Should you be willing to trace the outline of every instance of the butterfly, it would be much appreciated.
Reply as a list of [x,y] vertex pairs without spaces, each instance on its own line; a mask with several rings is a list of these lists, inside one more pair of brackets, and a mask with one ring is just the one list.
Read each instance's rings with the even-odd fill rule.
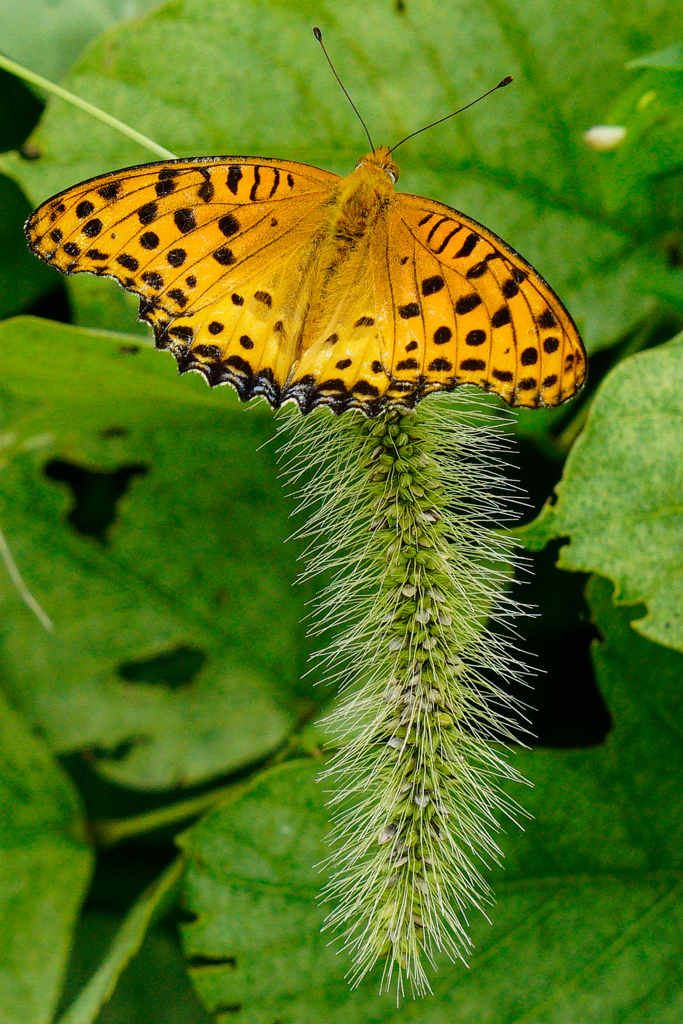
[[586,354],[571,316],[541,275],[494,233],[462,213],[433,200],[394,191],[399,172],[388,147],[382,145],[366,155],[346,178],[316,167],[290,161],[244,157],[212,157],[169,160],[119,170],[78,184],[44,202],[26,222],[30,250],[66,274],[86,272],[113,278],[140,297],[140,319],[153,326],[157,347],[174,353],[180,372],[199,371],[210,385],[232,384],[243,401],[262,394],[273,407],[294,399],[304,414],[322,404],[337,413],[358,408],[370,417],[392,407],[411,408],[428,393],[468,384],[493,392],[513,406],[556,406],[577,394],[586,376]]

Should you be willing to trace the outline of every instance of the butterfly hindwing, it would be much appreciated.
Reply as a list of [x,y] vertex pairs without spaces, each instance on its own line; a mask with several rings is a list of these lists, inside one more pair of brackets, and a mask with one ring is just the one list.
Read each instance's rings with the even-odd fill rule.
[[511,404],[534,407],[557,405],[574,396],[582,385],[586,370],[585,351],[570,315],[540,274],[492,232],[459,212],[421,197],[398,195],[397,212],[415,241],[414,265],[417,271],[414,290],[424,324],[426,377],[425,390],[444,385],[444,379],[456,384],[471,383],[497,393]]

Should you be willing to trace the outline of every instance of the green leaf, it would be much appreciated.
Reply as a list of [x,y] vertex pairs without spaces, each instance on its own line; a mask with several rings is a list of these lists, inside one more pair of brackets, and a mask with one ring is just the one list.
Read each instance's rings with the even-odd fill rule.
[[661,644],[683,651],[683,474],[681,458],[683,447],[683,335],[664,345],[635,355],[618,365],[604,380],[595,398],[584,431],[569,455],[554,506],[547,505],[535,521],[517,533],[531,550],[541,549],[551,538],[568,537],[570,542],[561,548],[558,564],[563,569],[597,573],[614,581],[616,602],[620,604],[644,604],[648,612],[632,624],[642,635]]
[[124,18],[134,18],[159,5],[160,0],[68,0],[4,0],[0,12],[0,35],[3,53],[33,70],[55,81],[64,74],[89,40],[112,24]]
[[91,860],[81,808],[75,791],[44,745],[0,695],[0,893],[0,1024],[48,1024],[58,999],[76,917],[89,880]]
[[683,210],[680,196],[683,161],[683,73],[659,66],[649,66],[627,86],[608,112],[605,123],[625,127],[626,135],[614,151],[598,154],[606,209],[646,234],[663,236],[679,224]]
[[639,637],[628,625],[634,610],[613,608],[606,580],[594,579],[588,592],[597,622],[606,640],[594,649],[599,681],[614,717],[614,728],[603,746],[586,750],[535,750],[516,754],[514,763],[535,785],[522,799],[535,819],[506,838],[506,871],[497,871],[490,925],[480,918],[471,922],[475,947],[470,969],[443,964],[431,998],[397,1007],[392,997],[377,996],[377,976],[352,992],[344,980],[345,960],[319,931],[325,912],[315,901],[323,879],[316,865],[328,852],[319,840],[326,827],[323,786],[315,783],[317,765],[309,761],[290,762],[259,777],[237,803],[214,810],[182,837],[181,845],[190,858],[185,895],[187,907],[198,919],[183,928],[185,950],[197,990],[209,1011],[225,1024],[238,1012],[245,1024],[271,1024],[272,1020],[353,1024],[359,1020],[396,1024],[412,1021],[428,1024],[497,1024],[503,1021],[539,1024],[679,1024],[683,1011],[680,977],[683,943],[682,798],[683,656]]
[[262,404],[246,411],[229,388],[210,390],[195,374],[179,381],[174,362],[125,335],[103,334],[26,318],[0,324],[5,373],[0,398],[6,467],[0,474],[0,521],[22,577],[55,624],[54,635],[46,635],[4,576],[0,574],[0,621],[7,691],[58,752],[89,750],[106,777],[131,786],[154,789],[193,783],[262,757],[281,742],[300,716],[313,707],[311,685],[299,682],[307,653],[301,624],[307,592],[295,587],[297,545],[282,543],[293,529],[280,486],[273,445],[257,450],[273,436],[272,412]]
[[[498,2],[453,13],[424,0],[393,8],[384,0],[352,0],[319,19],[342,76],[379,141],[392,142],[473,98],[510,72],[516,77],[513,88],[407,143],[400,153],[405,190],[440,199],[483,221],[531,260],[558,291],[575,316],[591,351],[613,343],[653,309],[653,300],[635,291],[634,282],[660,262],[649,246],[656,234],[629,231],[604,213],[596,173],[596,157],[582,141],[582,133],[629,80],[624,63],[658,42],[663,8],[661,0],[646,11],[634,0],[620,5],[620,25],[637,24],[638,30],[617,33],[609,0],[558,7],[549,0],[515,8]],[[312,2],[274,0],[255,6],[229,0],[180,0],[132,25],[117,26],[93,43],[67,79],[71,89],[179,154],[262,153],[305,161],[348,174],[364,151],[363,134],[312,38],[311,25],[321,12]],[[91,175],[150,159],[141,148],[60,101],[52,102],[36,141],[44,157],[28,166],[11,157],[3,161],[36,201]],[[683,9],[666,7],[668,32],[683,28]]]

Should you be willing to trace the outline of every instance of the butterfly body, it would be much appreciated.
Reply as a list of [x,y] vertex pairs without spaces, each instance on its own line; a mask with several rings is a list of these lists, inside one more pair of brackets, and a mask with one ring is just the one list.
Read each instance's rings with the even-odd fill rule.
[[294,399],[304,413],[321,404],[337,412],[356,407],[371,416],[390,406],[412,407],[427,393],[468,383],[499,394],[507,403],[535,407],[556,405],[575,395],[585,376],[585,352],[570,315],[540,275],[501,239],[463,214],[432,200],[395,192],[398,170],[386,146],[365,156],[346,179],[304,164],[247,157],[184,159],[126,169],[80,184],[41,204],[26,224],[31,250],[66,273],[89,272],[111,277],[141,297],[140,316],[154,327],[157,346],[174,352],[180,371],[199,370],[210,384],[231,383],[244,401],[261,393],[274,407]]

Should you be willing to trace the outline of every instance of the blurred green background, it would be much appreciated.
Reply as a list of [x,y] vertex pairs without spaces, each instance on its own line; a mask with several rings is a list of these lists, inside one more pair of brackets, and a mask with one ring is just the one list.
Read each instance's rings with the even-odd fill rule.
[[[329,695],[304,674],[312,645],[301,622],[312,590],[292,587],[297,571],[291,502],[278,481],[273,416],[264,405],[243,407],[226,387],[212,392],[194,374],[179,380],[170,357],[153,352],[133,299],[112,283],[83,275],[65,280],[27,253],[21,225],[35,203],[83,178],[154,158],[106,126],[0,70],[0,527],[22,576],[56,626],[44,631],[0,565],[0,684],[6,699],[0,796],[5,813],[0,921],[8,942],[0,960],[0,1024],[42,1024],[66,1007],[102,957],[125,912],[174,857],[184,818],[108,847],[105,823],[154,811],[248,777],[254,785],[238,803],[211,813],[183,841],[193,861],[182,901],[150,934],[97,1021],[189,1024],[214,1019],[249,1024],[372,1021],[679,1024],[681,1018],[680,759],[683,598],[681,477],[683,346],[672,339],[683,326],[683,11],[661,2],[534,0],[523,5],[497,0],[327,0],[179,0],[2,0],[0,37],[3,54],[71,89],[181,156],[242,153],[301,160],[347,174],[364,151],[363,134],[311,37],[319,23],[338,70],[378,142],[391,143],[513,74],[514,86],[401,147],[401,189],[444,201],[482,221],[530,260],[556,289],[576,320],[592,358],[588,385],[580,398],[559,409],[519,414],[512,475],[530,496],[523,521],[534,521],[564,474],[558,499],[524,535],[534,564],[517,596],[539,612],[520,623],[520,643],[539,672],[528,700],[532,748],[514,759],[536,788],[518,797],[536,816],[524,833],[505,836],[506,872],[496,871],[493,926],[477,921],[472,972],[446,967],[430,1000],[398,1010],[369,985],[349,995],[341,965],[318,935],[316,852],[325,824],[313,763],[303,756],[271,773],[260,770],[318,711]],[[583,135],[596,124],[626,129],[616,148],[597,150]],[[270,847],[279,828],[299,838],[283,852]]]

